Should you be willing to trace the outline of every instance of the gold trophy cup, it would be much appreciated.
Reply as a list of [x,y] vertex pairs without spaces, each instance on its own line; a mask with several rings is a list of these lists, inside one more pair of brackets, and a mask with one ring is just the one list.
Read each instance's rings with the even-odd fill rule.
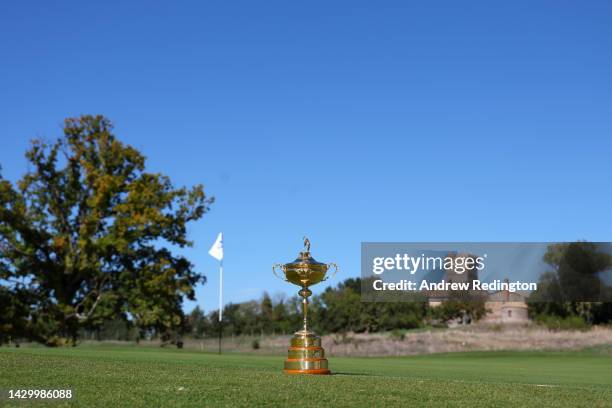
[[[295,333],[291,340],[287,358],[284,364],[284,372],[290,374],[316,374],[321,375],[330,374],[328,367],[328,362],[325,357],[324,350],[321,346],[321,338],[308,329],[308,298],[312,293],[308,287],[321,282],[327,280],[326,274],[330,267],[334,267],[334,277],[338,270],[337,265],[333,263],[327,264],[321,263],[312,258],[310,254],[310,241],[304,236],[304,251],[300,252],[298,258],[291,263],[283,264],[274,264],[272,268],[274,274],[281,279],[301,287],[298,293],[302,298],[303,310],[303,328]],[[277,268],[284,272],[284,277],[277,272]]]

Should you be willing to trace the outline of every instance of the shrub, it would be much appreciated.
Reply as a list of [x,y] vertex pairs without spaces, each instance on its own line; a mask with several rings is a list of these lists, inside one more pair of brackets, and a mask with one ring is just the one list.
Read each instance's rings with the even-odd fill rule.
[[393,329],[390,334],[390,338],[395,341],[403,341],[405,338],[405,333],[402,331],[397,329]]
[[538,315],[535,320],[537,323],[546,327],[550,330],[556,331],[565,330],[574,330],[585,331],[590,329],[590,325],[586,323],[584,319],[578,316],[571,316],[563,318],[556,316]]

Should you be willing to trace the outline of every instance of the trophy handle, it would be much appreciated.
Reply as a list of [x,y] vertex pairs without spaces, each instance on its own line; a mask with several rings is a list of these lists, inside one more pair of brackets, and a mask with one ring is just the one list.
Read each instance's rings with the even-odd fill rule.
[[323,280],[327,280],[333,278],[337,273],[339,268],[338,268],[337,264],[333,263],[330,263],[327,265],[329,269],[330,268],[333,267],[334,269],[334,273],[330,276],[327,277]]
[[281,264],[275,264],[272,266],[272,270],[275,276],[280,279],[284,281],[287,281],[286,278],[278,274],[278,273],[275,268],[280,268],[278,269],[283,270],[284,266]]

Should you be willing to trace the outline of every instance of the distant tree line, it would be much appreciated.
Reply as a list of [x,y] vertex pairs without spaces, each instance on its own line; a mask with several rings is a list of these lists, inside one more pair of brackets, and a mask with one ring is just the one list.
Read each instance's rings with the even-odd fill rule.
[[[427,302],[383,303],[366,303],[361,301],[361,282],[359,278],[350,278],[333,287],[327,288],[323,293],[313,296],[309,305],[309,323],[313,330],[320,334],[347,332],[376,332],[397,329],[411,329],[423,326],[428,312]],[[222,328],[225,335],[289,334],[299,329],[302,324],[302,310],[301,299],[296,296],[289,298],[278,297],[274,300],[265,292],[260,300],[229,304],[224,307]],[[205,315],[197,306],[186,318],[186,333],[196,338],[216,336],[219,330],[218,310]]]
[[[334,287],[329,287],[322,293],[313,297],[309,305],[309,322],[313,330],[319,334],[340,333],[369,333],[413,329],[431,325],[445,326],[447,322],[469,315],[471,320],[477,320],[485,314],[484,302],[471,300],[449,299],[437,307],[430,307],[427,299],[423,297],[410,302],[361,302],[361,278],[349,278]],[[302,324],[301,299],[296,296],[288,299],[281,297],[274,300],[265,292],[260,300],[228,305],[224,308],[222,330],[225,335],[289,334],[299,329]],[[186,318],[185,334],[198,338],[217,336],[219,330],[218,311],[206,314],[197,306]]]

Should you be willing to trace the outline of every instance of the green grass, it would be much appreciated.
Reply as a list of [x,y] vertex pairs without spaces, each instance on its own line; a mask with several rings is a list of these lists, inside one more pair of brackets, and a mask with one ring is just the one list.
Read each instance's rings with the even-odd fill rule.
[[[49,406],[139,406],[143,407],[170,406],[349,406],[377,407],[382,406],[484,406],[582,406],[587,407],[612,406],[612,356],[609,348],[577,352],[497,352],[465,353],[389,358],[330,358],[330,364],[335,376],[288,376],[281,372],[283,357],[231,354],[221,356],[184,350],[110,346],[68,348],[0,348],[0,388],[73,388],[77,398],[71,403],[52,402]],[[28,406],[23,401],[12,406]],[[32,406],[42,406],[39,401]]]

